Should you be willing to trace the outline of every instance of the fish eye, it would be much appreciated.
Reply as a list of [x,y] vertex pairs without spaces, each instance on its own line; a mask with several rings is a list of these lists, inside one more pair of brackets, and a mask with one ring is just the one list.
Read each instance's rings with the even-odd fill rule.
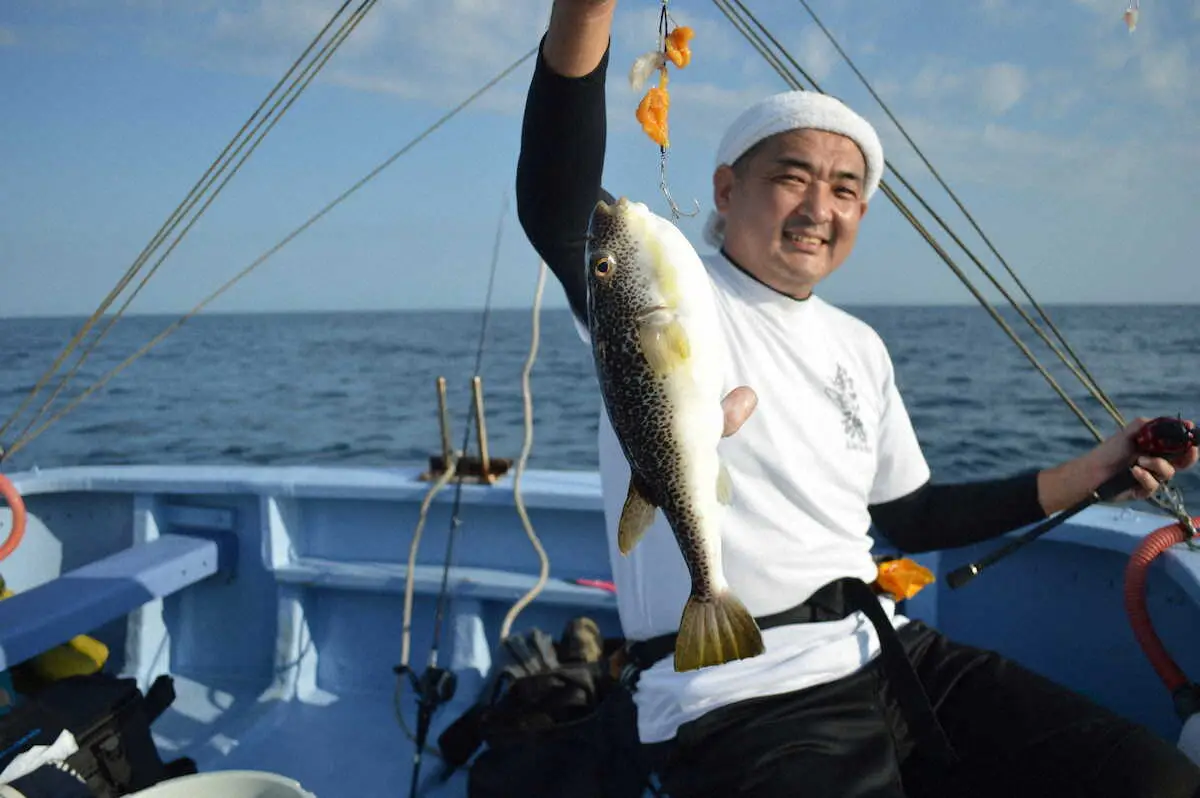
[[611,256],[604,254],[593,259],[592,266],[594,273],[600,277],[606,277],[612,270],[613,266]]

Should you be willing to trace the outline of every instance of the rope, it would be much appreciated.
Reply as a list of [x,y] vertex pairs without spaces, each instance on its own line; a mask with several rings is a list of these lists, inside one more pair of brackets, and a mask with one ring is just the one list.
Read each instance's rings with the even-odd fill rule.
[[[400,664],[404,670],[397,674],[397,681],[393,696],[394,712],[403,731],[410,740],[415,742],[416,736],[409,727],[404,717],[400,702],[404,691],[405,676],[410,660],[412,611],[415,591],[414,580],[417,555],[429,509],[434,498],[457,473],[457,457],[452,453],[443,473],[433,484],[427,493],[421,505],[417,524],[414,531],[410,547],[405,589],[402,628]],[[440,751],[426,745],[425,751],[436,756],[440,756]]]
[[[540,564],[539,578],[531,590],[515,603],[506,615],[500,629],[499,638],[502,642],[508,636],[517,616],[544,588],[549,576],[549,558],[534,529],[526,510],[520,488],[520,481],[532,447],[533,423],[530,377],[540,341],[540,311],[547,270],[544,260],[540,265],[532,308],[532,337],[530,350],[522,373],[522,391],[524,406],[524,443],[515,471],[513,483],[514,503],[527,535],[539,558]],[[427,493],[420,510],[418,521],[410,547],[405,591],[400,664],[406,670],[411,658],[411,630],[416,560],[425,522],[431,502],[455,474],[457,460],[452,458],[451,463]],[[415,742],[415,735],[404,717],[401,702],[404,689],[404,681],[402,673],[398,678],[393,698],[394,709],[399,725],[409,740]],[[440,757],[440,751],[427,745],[424,752]]]
[[530,377],[538,350],[540,334],[540,310],[547,269],[546,262],[541,260],[532,308],[532,325],[531,344],[522,375],[522,390],[524,409],[524,441],[514,476],[513,485],[514,503],[530,542],[538,556],[540,563],[539,578],[533,587],[513,605],[506,615],[500,628],[499,641],[505,641],[519,613],[534,600],[544,588],[548,580],[550,563],[548,556],[536,533],[528,516],[520,489],[520,482],[532,447],[533,431],[533,420]]
[[[175,210],[97,309],[35,386],[22,404],[0,428],[0,435],[4,434],[47,383],[51,377],[147,261],[153,251],[165,240],[168,228],[173,227],[196,202],[204,191],[197,192],[197,187],[211,176],[205,191],[227,166],[228,162],[214,173],[213,169],[257,116],[275,92],[349,4],[347,0],[340,8],[263,101],[181,204]],[[299,77],[312,72],[233,170],[226,177],[167,250],[158,260],[62,380],[34,418],[30,420],[18,438],[23,437],[47,411],[66,385],[123,314],[129,305],[216,197],[254,151],[282,116],[291,106],[353,29],[377,0],[364,0],[363,5],[347,20],[334,38],[326,44],[318,56],[319,65],[314,71],[312,62]],[[244,141],[233,151],[234,155],[246,145]],[[272,114],[279,106],[282,98],[271,109]],[[260,120],[255,129],[264,123]]]
[[0,459],[9,457],[22,448],[71,411],[111,379],[153,348],[192,317],[298,236],[313,224],[375,177],[504,78],[537,52],[536,45],[412,140],[284,238],[156,336],[152,340],[105,374],[62,409],[33,431],[24,433],[1,455]]
[[[881,180],[880,186],[884,194],[927,242],[1020,350],[1098,441],[1104,436],[1063,389],[1050,373],[978,290],[886,181]],[[890,163],[888,168],[968,255],[1009,301],[1018,312],[1043,339],[1100,403],[1107,408],[1112,408],[1111,402],[1073,367],[1036,324],[998,283],[990,272],[929,206]],[[770,53],[762,39],[749,28],[723,0],[713,0],[715,4],[751,44],[794,89],[804,90],[804,86],[791,74],[778,57]],[[808,75],[783,47],[739,0],[733,0],[747,17],[757,25],[778,49],[813,86],[816,91],[821,92],[819,84]],[[1115,414],[1119,424],[1121,415]]]

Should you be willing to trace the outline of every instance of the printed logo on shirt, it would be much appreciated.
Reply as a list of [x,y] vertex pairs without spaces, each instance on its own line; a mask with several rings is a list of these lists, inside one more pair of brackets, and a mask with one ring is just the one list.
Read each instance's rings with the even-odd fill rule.
[[825,387],[825,394],[832,400],[842,413],[843,429],[846,438],[847,448],[854,451],[871,452],[868,442],[865,428],[859,416],[859,406],[853,380],[842,365],[838,364],[836,373],[830,386]]

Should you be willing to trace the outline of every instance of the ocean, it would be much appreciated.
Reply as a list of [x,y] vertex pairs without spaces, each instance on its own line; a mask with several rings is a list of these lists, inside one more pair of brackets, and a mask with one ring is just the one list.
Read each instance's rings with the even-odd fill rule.
[[[4,471],[93,464],[310,464],[328,466],[385,466],[421,462],[440,450],[435,379],[447,378],[453,443],[462,445],[483,314],[465,311],[203,315],[195,317],[3,462]],[[1055,464],[1087,451],[1095,439],[997,324],[978,306],[953,307],[846,307],[881,333],[892,355],[901,391],[936,480],[957,481],[992,477]],[[1064,306],[1045,310],[1125,417],[1167,415],[1200,418],[1200,373],[1196,370],[1200,331],[1192,322],[1196,307]],[[530,468],[595,469],[596,429],[599,400],[589,352],[577,336],[566,310],[543,310],[541,340],[531,382],[535,422]],[[521,374],[531,340],[531,313],[524,310],[493,310],[488,319],[481,364],[490,455],[517,459],[522,441]],[[0,424],[9,419],[84,319],[0,319]],[[175,317],[137,316],[120,319],[68,383],[38,426],[170,324]],[[1105,436],[1116,425],[1017,314],[1007,307],[1003,316]],[[78,357],[72,354],[39,397],[0,436],[0,446],[13,444]],[[1200,495],[1200,476],[1192,471],[1175,480],[1186,498]]]

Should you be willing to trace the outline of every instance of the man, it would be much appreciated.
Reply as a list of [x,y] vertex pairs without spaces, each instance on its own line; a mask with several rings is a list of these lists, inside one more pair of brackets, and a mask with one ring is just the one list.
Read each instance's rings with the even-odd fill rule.
[[[934,485],[896,385],[886,346],[869,326],[817,298],[813,289],[847,259],[883,169],[883,151],[871,126],[835,99],[788,92],[762,101],[734,120],[722,141],[713,178],[714,213],[705,234],[721,251],[705,258],[732,363],[721,456],[732,477],[734,498],[723,529],[723,564],[730,586],[756,617],[780,613],[848,577],[873,582],[871,522],[903,551],[916,552],[965,545],[1002,534],[1070,506],[1136,460],[1130,436],[1142,419],[1074,461],[1034,473],[967,485]],[[643,669],[636,687],[638,731],[671,798],[701,796],[1200,796],[1200,771],[1165,741],[994,654],[957,645],[927,626],[895,615],[892,601],[877,600],[882,626],[854,611],[764,629],[765,654],[697,671],[675,673],[669,655]],[[606,139],[604,87],[614,0],[556,0],[529,90],[517,178],[518,210],[526,234],[563,286],[582,334],[586,334],[585,235],[595,200],[612,198],[600,185]],[[629,556],[619,555],[614,538],[630,472],[603,412],[599,445],[610,552],[624,636],[635,642],[675,632],[688,589],[688,573],[662,514]],[[892,656],[879,656],[883,626],[890,641],[898,635],[937,723],[923,722]],[[1197,460],[1194,452],[1177,464],[1141,457],[1133,469],[1140,487],[1120,498],[1146,497],[1163,480]],[[948,739],[951,759],[942,759],[937,739]]]

